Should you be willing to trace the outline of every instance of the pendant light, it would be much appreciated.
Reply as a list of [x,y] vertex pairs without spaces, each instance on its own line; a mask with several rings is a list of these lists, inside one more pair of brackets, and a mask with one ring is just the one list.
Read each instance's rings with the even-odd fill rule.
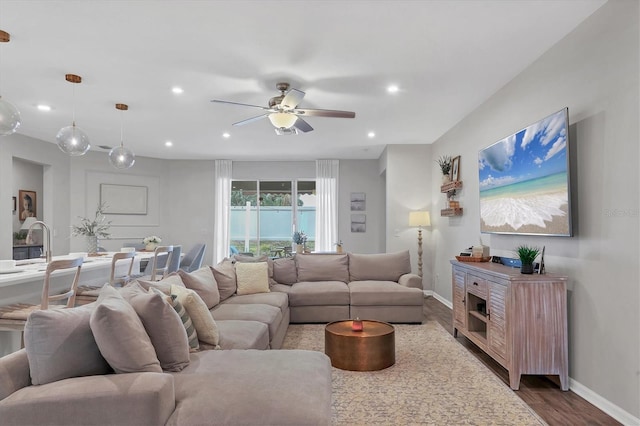
[[[73,118],[72,125],[60,129],[56,136],[57,144],[62,151],[72,156],[83,156],[90,148],[90,143],[88,135],[83,130],[76,126],[75,119],[75,87],[74,85],[73,96]],[[79,84],[83,81],[80,76],[72,74],[66,74],[65,77],[66,81],[75,84]]]
[[116,104],[115,108],[121,111],[121,139],[120,146],[115,147],[110,150],[109,155],[109,161],[114,168],[121,169],[125,169],[129,168],[133,166],[135,162],[135,154],[128,148],[124,147],[123,136],[123,117],[124,111],[128,110],[128,105],[124,104]]
[[[3,99],[0,91],[0,136],[4,136],[13,134],[17,130],[21,123],[21,117],[17,108],[12,104]],[[10,41],[10,34],[4,31],[0,30],[0,42],[7,43]]]

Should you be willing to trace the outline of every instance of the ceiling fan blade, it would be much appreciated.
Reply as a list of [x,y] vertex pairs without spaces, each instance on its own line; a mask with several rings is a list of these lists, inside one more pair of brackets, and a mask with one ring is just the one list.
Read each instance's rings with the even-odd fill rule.
[[266,113],[261,115],[243,120],[240,121],[232,124],[234,126],[239,126],[251,123],[265,118],[269,116],[270,113]]
[[251,107],[255,108],[259,108],[265,110],[271,110],[271,108],[267,107],[249,104],[240,103],[236,102],[221,100],[220,100],[215,99],[210,101],[216,103],[230,104],[234,105]]
[[306,93],[296,89],[291,89],[287,93],[283,99],[280,104],[281,107],[287,110],[295,108],[302,100]]
[[300,117],[297,117],[297,119],[295,123],[294,122],[294,127],[301,131],[305,133],[314,130],[307,122]]
[[345,118],[355,118],[355,112],[347,111],[334,110],[312,109],[295,109],[289,112],[297,115],[314,116],[324,117]]

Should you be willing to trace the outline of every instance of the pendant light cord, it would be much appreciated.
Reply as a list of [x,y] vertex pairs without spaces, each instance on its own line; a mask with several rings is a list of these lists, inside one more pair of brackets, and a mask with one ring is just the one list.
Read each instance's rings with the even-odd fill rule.
[[72,86],[72,127],[74,127],[76,126],[75,121],[75,83],[73,83]]
[[123,126],[124,114],[124,110],[121,110],[121,149],[124,145],[123,140]]

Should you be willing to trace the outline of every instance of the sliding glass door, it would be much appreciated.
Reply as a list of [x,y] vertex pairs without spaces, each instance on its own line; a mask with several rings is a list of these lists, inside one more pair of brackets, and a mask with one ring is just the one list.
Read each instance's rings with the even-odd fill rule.
[[257,256],[266,255],[273,257],[281,257],[290,255],[292,248],[292,235],[295,230],[303,231],[308,237],[306,246],[307,250],[313,250],[315,238],[315,181],[239,181],[232,181],[230,216],[230,253],[244,253]]

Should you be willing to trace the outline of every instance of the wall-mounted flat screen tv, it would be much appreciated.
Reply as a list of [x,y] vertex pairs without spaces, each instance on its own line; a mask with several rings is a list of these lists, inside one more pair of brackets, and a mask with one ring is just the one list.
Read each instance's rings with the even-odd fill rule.
[[568,109],[565,108],[495,143],[479,152],[479,175],[481,232],[486,233],[557,236],[572,236],[570,200],[570,174],[568,134]]

